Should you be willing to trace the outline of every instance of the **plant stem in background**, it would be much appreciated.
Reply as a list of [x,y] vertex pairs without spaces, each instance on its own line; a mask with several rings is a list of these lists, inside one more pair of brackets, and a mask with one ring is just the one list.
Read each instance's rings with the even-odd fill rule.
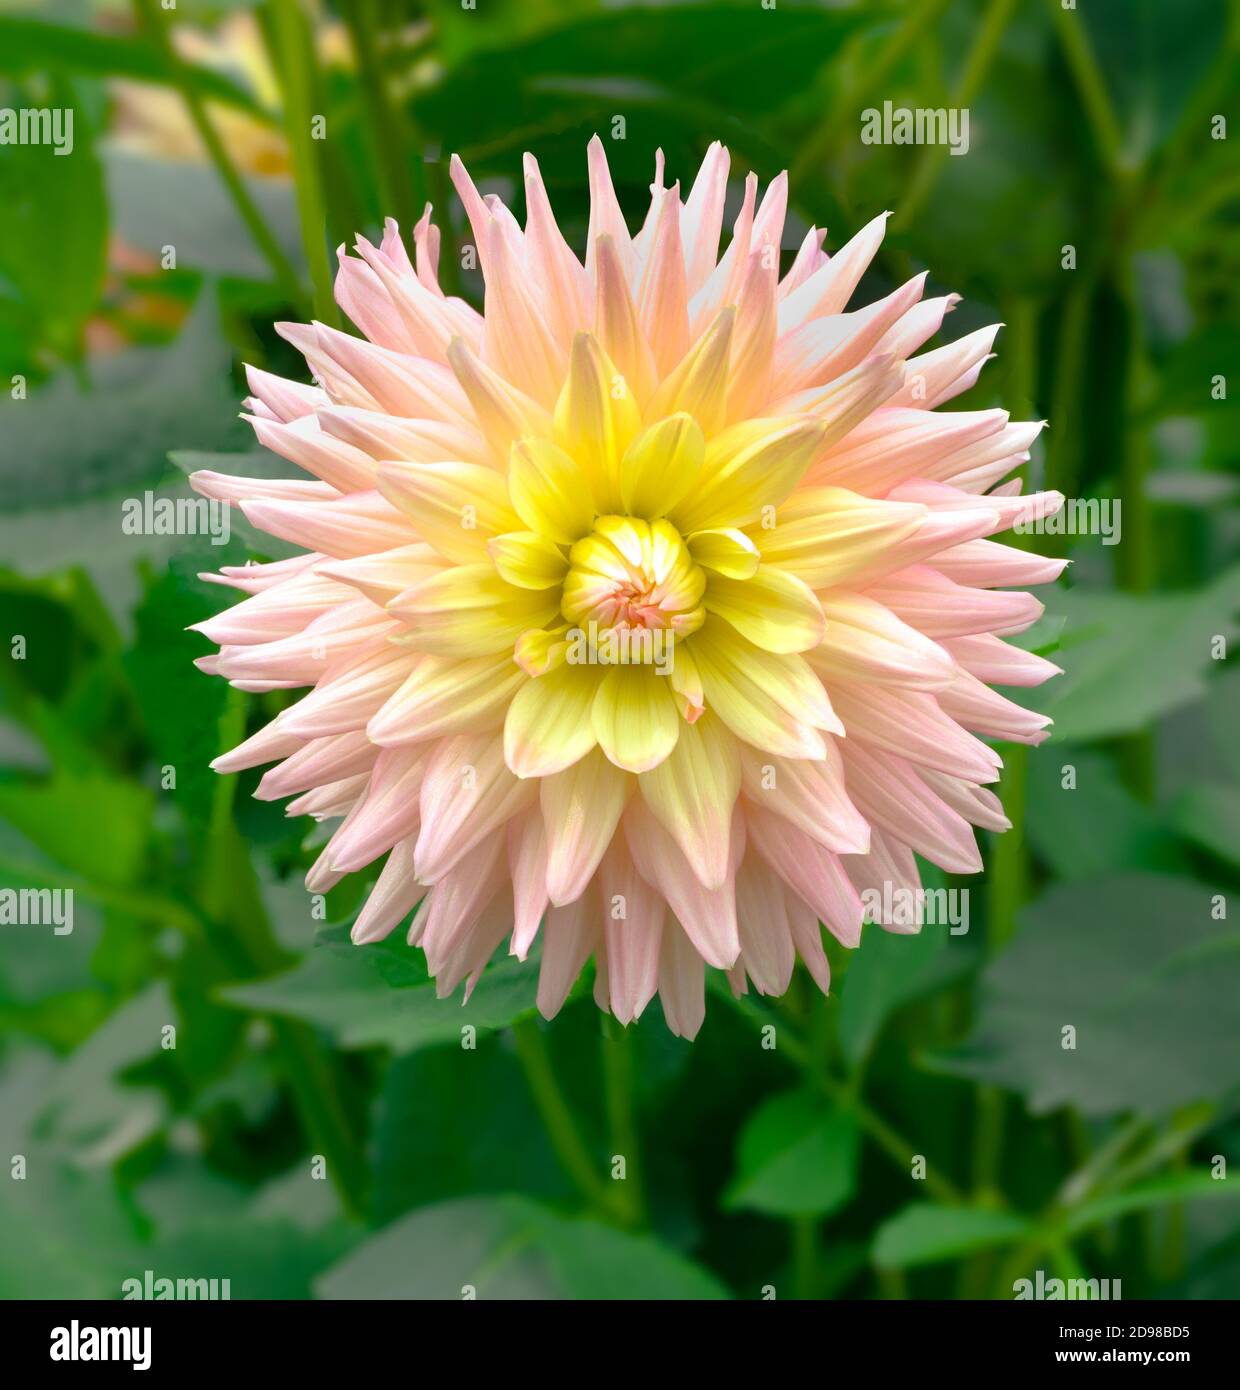
[[[951,95],[950,104],[954,107],[967,108],[982,86],[1016,6],[1016,0],[991,0],[974,42],[966,56],[959,80]],[[943,145],[924,146],[910,181],[907,193],[892,220],[893,227],[907,228],[914,220],[932,191],[949,149]]]
[[[1080,475],[1080,437],[1082,428],[1084,371],[1090,327],[1090,310],[1095,285],[1087,270],[1084,278],[1076,282],[1063,303],[1056,342],[1051,402],[1050,428],[1047,434],[1046,486],[1071,498],[1078,495]],[[1055,543],[1059,549],[1066,549],[1062,537],[1042,537]]]
[[292,302],[300,304],[304,296],[304,290],[294,269],[264,220],[217,133],[195,84],[192,69],[183,61],[170,40],[162,12],[155,0],[134,0],[136,13],[167,66],[171,77],[183,97],[190,117],[211,161],[225,186],[240,216],[282,288]]
[[1081,12],[1064,8],[1061,0],[1047,0],[1062,48],[1094,135],[1099,155],[1106,171],[1114,178],[1120,176],[1123,160],[1123,143],[1121,127],[1115,117],[1103,77],[1095,59]]
[[830,114],[803,144],[792,162],[789,174],[789,187],[794,195],[799,194],[804,184],[833,152],[846,126],[850,121],[859,122],[863,105],[907,53],[911,52],[946,7],[947,0],[920,0],[910,7],[902,22],[892,32],[871,63],[848,85],[834,103]]
[[327,242],[327,225],[320,164],[312,124],[317,114],[312,109],[313,80],[316,69],[312,36],[297,0],[267,0],[271,24],[270,55],[281,84],[286,135],[289,143],[301,233],[313,288],[314,313],[326,324],[339,328],[341,320],[333,295],[333,278]]
[[798,1300],[812,1300],[817,1297],[821,1281],[819,1265],[818,1220],[812,1216],[793,1217],[789,1223],[791,1238],[794,1294]]
[[[987,880],[986,953],[989,958],[999,954],[1015,933],[1017,911],[1028,896],[1031,876],[1025,833],[1028,768],[1028,748],[1022,744],[1008,744],[1004,751],[1004,763],[998,793],[1012,827],[991,839]],[[1002,1089],[982,1084],[976,1089],[975,1124],[972,1163],[973,1201],[991,1207],[1002,1204],[1000,1178],[1004,1149],[1007,1099]],[[1025,416],[1035,411],[1038,315],[1035,303],[1021,296],[1006,306],[1007,337],[1005,342],[1006,396],[1015,412]],[[988,1280],[994,1258],[984,1251],[961,1269],[962,1294],[977,1297]],[[1017,546],[1025,542],[1024,536],[1010,537]]]
[[[776,1017],[745,996],[734,997],[729,989],[719,989],[717,996],[731,1003],[742,1016],[759,1029],[769,1024],[778,1024],[778,1048],[802,1071],[807,1082],[823,1090],[832,1100],[851,1109],[860,1126],[879,1147],[890,1156],[904,1175],[908,1178],[913,1154],[924,1153],[924,1145],[915,1145],[899,1133],[847,1085],[830,1073],[813,1065],[811,1050],[795,1033],[790,1024],[777,1021]],[[957,1204],[967,1201],[964,1195],[928,1158],[924,1189],[943,1202]]]
[[[223,953],[252,975],[269,974],[292,962],[274,937],[264,909],[248,850],[238,833],[233,818],[237,777],[221,777],[215,783],[200,889],[204,910],[226,937],[219,942]],[[270,1022],[302,1124],[313,1150],[324,1157],[328,1174],[346,1211],[357,1218],[363,1215],[368,1178],[365,1154],[347,1110],[334,1059],[307,1025],[275,1017]],[[244,735],[245,696],[230,689],[219,729],[220,750],[234,746]]]
[[559,1086],[542,1034],[536,1021],[529,1017],[516,1020],[512,1027],[517,1056],[548,1137],[564,1171],[597,1215],[614,1221],[619,1216],[622,1222],[626,1213],[618,1213],[616,1200],[600,1173],[576,1125],[572,1111]]
[[378,0],[355,0],[343,10],[352,38],[359,70],[361,92],[378,169],[380,194],[383,212],[396,218],[403,234],[407,236],[425,201],[425,181],[420,152],[409,158],[407,126],[397,105],[393,102],[387,73],[380,59]]
[[606,1015],[601,1027],[601,1061],[604,1097],[612,1159],[623,1156],[626,1176],[617,1193],[623,1201],[630,1226],[645,1225],[646,1211],[640,1137],[635,1113],[634,1092],[634,1025],[625,1028]]

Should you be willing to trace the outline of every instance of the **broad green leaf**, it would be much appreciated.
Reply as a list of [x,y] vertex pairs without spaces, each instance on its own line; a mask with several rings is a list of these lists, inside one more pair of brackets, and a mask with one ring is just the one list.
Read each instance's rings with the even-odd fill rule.
[[[1154,416],[1195,415],[1235,407],[1239,398],[1234,391],[1219,397],[1218,378],[1227,376],[1227,362],[1235,362],[1240,351],[1240,332],[1233,324],[1210,324],[1175,346],[1159,367],[1158,386],[1149,409]],[[1217,482],[1234,484],[1235,480],[1218,477]]]
[[[23,90],[14,91],[0,85],[0,104],[43,106],[74,112],[73,128],[61,127],[62,151],[49,144],[7,144],[0,161],[0,283],[0,318],[10,320],[30,345],[64,359],[78,356],[83,324],[96,307],[103,283],[108,235],[109,210],[89,119],[71,86],[56,81],[40,102],[30,99]],[[24,358],[10,361],[0,345],[0,367],[6,372],[29,372],[31,364]],[[0,17],[0,54],[4,48],[4,20]]]
[[726,1207],[753,1209],[772,1216],[827,1215],[849,1200],[855,1189],[860,1138],[854,1114],[827,1103],[812,1091],[799,1090],[776,1096],[762,1104],[749,1118],[739,1141],[736,1173],[725,1199]]
[[[854,1065],[866,1055],[891,1015],[907,1002],[933,991],[971,967],[977,958],[965,932],[952,936],[949,923],[925,923],[917,933],[891,932],[876,924],[865,926],[861,948],[850,956],[840,989],[839,1038],[846,1057]],[[934,866],[921,864],[922,885],[929,891],[945,889],[943,874]]]
[[166,985],[159,981],[122,1005],[68,1057],[49,1087],[41,1113],[42,1130],[86,1164],[109,1164],[141,1144],[160,1128],[166,1114],[163,1095],[152,1087],[126,1084],[119,1076],[128,1068],[160,1052],[164,1027],[178,1022]]
[[1050,600],[1067,619],[1056,660],[1065,673],[1038,691],[1031,703],[1055,719],[1053,733],[1056,742],[1076,742],[1132,732],[1158,717],[1199,697],[1217,664],[1212,643],[1220,635],[1233,642],[1240,633],[1240,569],[1231,568],[1204,591],[1143,596],[1084,589],[1056,592]]
[[517,1190],[532,1196],[563,1199],[571,1196],[515,1056],[495,1038],[479,1038],[476,1050],[464,1050],[458,1042],[397,1058],[388,1069],[376,1105],[373,1130],[374,1216],[382,1224],[412,1208],[455,1197]]
[[[110,1174],[70,1167],[35,1136],[35,1123],[56,1076],[56,1065],[49,1053],[9,1050],[0,1068],[0,1152],[6,1156],[6,1175],[0,1186],[0,1297],[11,1299],[119,1298],[122,1278],[143,1266],[134,1226]],[[13,1158],[24,1159],[25,1178],[11,1177]]]
[[[18,15],[0,15],[0,75],[25,76],[49,71],[111,77],[128,77],[136,80],[169,83],[167,68],[159,52],[143,38],[93,32],[85,28]],[[245,108],[257,115],[262,113],[255,100],[224,75],[207,68],[190,67],[193,80],[203,95],[217,101]]]
[[1171,7],[1158,0],[1092,0],[1071,13],[1071,20],[1083,26],[1120,128],[1122,162],[1134,169],[1168,138],[1200,84],[1227,44],[1227,9],[1213,0],[1180,0]]
[[[165,246],[175,246],[178,269],[191,269],[215,276],[243,277],[263,281],[271,279],[271,270],[214,169],[207,164],[178,163],[112,150],[105,157],[104,165],[111,205],[115,210],[118,230],[127,243],[159,258]],[[245,188],[285,255],[296,265],[301,257],[293,183],[285,178],[245,178]],[[197,443],[193,436],[184,435],[184,442]]]
[[[1074,879],[1131,868],[1183,871],[1188,868],[1187,858],[1163,816],[1139,801],[1124,787],[1110,760],[1098,753],[1077,748],[1059,755],[1053,747],[1034,753],[1029,760],[1026,831],[1032,845],[1060,879]],[[1074,784],[1065,788],[1064,780],[1072,780]],[[1072,767],[1070,779],[1065,769]]]
[[1178,878],[1132,873],[1057,885],[1021,912],[1019,934],[981,978],[979,1019],[965,1044],[936,1060],[949,1071],[1019,1091],[1036,1115],[1070,1103],[1091,1116],[1129,1110],[1155,1116],[1195,1100],[1218,1097],[1232,1087],[1240,1070],[1240,1038],[1232,1024],[1235,999],[1240,996],[1240,933],[1230,920],[1217,920],[1217,901],[1206,886]]
[[12,562],[35,574],[109,553],[130,561],[150,549],[165,555],[178,538],[127,536],[121,530],[122,500],[157,485],[168,475],[168,446],[185,439],[210,448],[243,442],[247,427],[236,418],[238,398],[230,377],[231,353],[222,338],[211,294],[203,293],[196,311],[173,342],[163,347],[134,348],[92,364],[88,387],[66,373],[58,376],[17,403],[0,394],[0,424],[7,446],[0,468],[0,487],[7,505],[0,522],[0,549]]
[[152,818],[152,795],[137,782],[104,773],[76,774],[61,768],[44,781],[0,783],[0,815],[53,860],[87,879],[108,885],[132,884],[143,864]]
[[1152,1209],[1171,1203],[1178,1203],[1206,1197],[1219,1198],[1240,1196],[1240,1183],[1199,1169],[1168,1173],[1135,1185],[1131,1188],[1084,1203],[1070,1212],[1065,1222],[1066,1232],[1071,1234],[1131,1212]]
[[1006,1212],[980,1208],[939,1206],[927,1203],[909,1205],[880,1226],[873,1246],[873,1260],[882,1269],[908,1268],[962,1257],[978,1251],[1012,1243],[1029,1235],[1034,1230],[1024,1217]]
[[369,1239],[315,1282],[320,1297],[336,1299],[459,1299],[513,1300],[546,1299],[693,1300],[726,1297],[726,1292],[712,1276],[653,1237],[629,1235],[588,1220],[567,1219],[523,1197],[505,1196],[451,1201],[414,1212]]
[[1240,787],[1233,784],[1198,784],[1186,788],[1174,804],[1171,813],[1172,823],[1188,838],[1231,864],[1240,865]]
[[[207,822],[219,779],[208,764],[223,751],[220,725],[231,692],[226,682],[204,676],[192,662],[214,648],[200,635],[186,630],[219,611],[218,591],[196,579],[199,571],[245,562],[245,546],[235,538],[226,546],[215,547],[200,538],[180,538],[181,550],[167,571],[149,587],[135,615],[135,642],[123,660],[144,720],[154,763],[161,769],[162,797],[179,807],[193,825]],[[172,769],[176,786],[163,788],[165,768]]]
[[387,1046],[400,1053],[432,1043],[460,1039],[465,1024],[484,1030],[502,1028],[533,1009],[537,979],[537,964],[504,957],[490,964],[466,1005],[436,996],[436,984],[428,977],[420,954],[383,945],[360,947],[320,942],[294,970],[268,980],[227,988],[223,997],[230,1003],[253,1011],[294,1017],[327,1029],[346,1047]]

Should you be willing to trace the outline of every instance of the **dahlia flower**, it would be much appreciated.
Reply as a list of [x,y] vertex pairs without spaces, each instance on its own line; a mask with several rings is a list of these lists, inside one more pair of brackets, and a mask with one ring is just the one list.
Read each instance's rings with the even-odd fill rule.
[[627,1024],[658,994],[670,1028],[692,1038],[704,1018],[704,967],[728,971],[733,989],[783,993],[799,956],[822,991],[830,988],[822,925],[847,947],[859,943],[866,889],[918,888],[917,854],[955,874],[982,868],[973,829],[1009,826],[992,790],[1002,760],[982,737],[1036,744],[1048,721],[989,688],[1036,685],[1058,668],[1001,640],[1034,622],[1042,605],[1014,587],[1054,579],[1062,565],[989,539],[1062,503],[1005,481],[1041,429],[998,410],[945,413],[936,408],[972,385],[989,355],[997,325],[915,357],[956,299],[923,297],[923,274],[870,306],[845,308],[884,236],[883,214],[829,257],[813,228],[780,276],[787,185],[783,174],[759,197],[749,174],[726,252],[719,254],[730,155],[712,144],[686,198],[657,161],[650,208],[636,236],[625,223],[598,138],[588,151],[591,208],[584,264],[560,235],[535,159],[525,156],[525,230],[499,198],[481,196],[458,159],[451,164],[485,277],[484,312],[442,292],[429,207],[414,229],[411,258],[396,226],[340,255],[335,296],[363,337],[318,324],[278,326],[311,367],[313,386],[250,369],[249,417],[260,442],[312,475],[296,482],[195,474],[198,492],[237,504],[251,522],[306,553],[211,576],[250,597],[199,627],[221,650],[198,664],[246,691],[311,688],[270,724],[214,763],[224,773],[273,761],[256,794],[292,800],[288,814],[340,821],[305,880],[317,893],[386,856],[352,937],[373,943],[406,919],[442,994],[473,985],[501,943],[523,960],[540,937],[538,1007],[554,1016],[592,955],[596,1002]]

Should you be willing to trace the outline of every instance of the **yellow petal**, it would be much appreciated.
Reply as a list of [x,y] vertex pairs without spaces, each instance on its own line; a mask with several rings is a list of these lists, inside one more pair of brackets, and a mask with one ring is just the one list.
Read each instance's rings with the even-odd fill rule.
[[754,646],[718,619],[712,619],[692,639],[693,656],[701,675],[706,705],[745,743],[786,757],[820,759],[825,756],[825,745],[818,729],[844,732],[820,682],[802,656],[768,653]]
[[632,779],[595,749],[566,771],[541,780],[539,791],[547,848],[545,883],[551,903],[559,905],[576,900],[586,889],[615,832],[621,814],[632,789]]
[[552,425],[550,413],[478,359],[462,339],[456,338],[448,345],[447,358],[475,414],[478,424],[498,464],[503,465],[513,441],[524,436],[550,436]]
[[682,359],[689,346],[689,324],[685,264],[680,235],[680,199],[678,184],[655,195],[658,201],[650,247],[645,259],[637,293],[638,317],[661,374],[671,371]]
[[700,671],[692,655],[691,644],[681,643],[675,650],[674,663],[669,677],[676,706],[682,718],[689,724],[695,723],[705,712],[704,693]]
[[751,253],[737,306],[737,320],[730,362],[728,400],[728,415],[731,420],[744,419],[769,399],[773,356],[777,337],[776,299],[779,274],[778,257],[769,255],[774,248],[764,247]]
[[564,664],[537,679],[529,681],[517,694],[509,708],[504,731],[504,753],[509,769],[520,778],[548,776],[574,764],[596,745],[590,714],[600,682],[597,667]]
[[762,555],[763,562],[776,564],[816,589],[837,585],[872,562],[876,554],[900,543],[916,531],[928,511],[921,505],[872,499],[839,487],[799,487],[775,512],[773,527],[752,526],[749,533]]
[[525,438],[513,443],[509,466],[508,487],[514,509],[528,528],[557,543],[570,545],[590,531],[596,513],[588,481],[572,458],[547,438]]
[[681,849],[701,882],[708,888],[718,888],[727,877],[732,816],[741,781],[741,765],[737,741],[718,718],[707,716],[693,725],[683,725],[674,751],[663,763],[640,778],[638,785],[647,805]]
[[515,645],[513,658],[519,667],[532,677],[540,677],[564,663],[568,648],[568,642],[565,637],[568,625],[562,624],[550,630],[532,630],[522,634]]
[[389,610],[408,624],[413,644],[420,650],[441,655],[464,657],[488,655],[512,648],[519,637],[529,629],[542,627],[558,614],[558,595],[519,589],[507,584],[489,563],[458,566],[439,573],[407,590],[388,605]]
[[664,516],[690,492],[698,476],[704,458],[705,442],[700,428],[690,415],[679,413],[657,422],[642,432],[627,449],[621,464],[621,496],[624,509],[628,514],[650,520]]
[[641,405],[646,403],[655,389],[657,373],[652,352],[640,325],[614,238],[603,234],[595,242],[597,288],[596,297],[596,326],[600,344],[628,381]]
[[627,382],[591,334],[578,334],[574,340],[568,373],[555,410],[555,442],[575,460],[588,479],[598,511],[609,512],[620,510],[620,460],[640,428],[640,412]]
[[422,464],[386,462],[378,467],[379,492],[411,520],[420,537],[446,558],[459,563],[477,562],[485,556],[488,541],[496,535],[516,528],[519,520],[511,505],[504,479],[496,470],[476,464],[457,462]]
[[602,681],[592,707],[592,728],[599,744],[612,763],[628,771],[642,773],[658,766],[674,749],[681,726],[667,677],[659,675],[652,665],[613,666]]
[[744,525],[762,518],[764,508],[776,506],[788,497],[815,456],[824,433],[824,425],[808,416],[750,420],[726,429],[708,443],[700,479],[692,494],[671,513],[671,521],[685,534],[702,529]]
[[426,655],[419,658],[408,678],[371,719],[366,732],[372,742],[386,747],[462,732],[476,732],[500,727],[509,701],[525,679],[506,652],[497,655],[464,660]]
[[567,571],[567,557],[553,542],[531,531],[514,531],[497,536],[488,543],[487,550],[502,578],[511,585],[529,590],[544,590],[560,583]]
[[696,419],[706,437],[710,438],[722,428],[725,420],[731,344],[736,315],[735,306],[729,306],[721,311],[707,331],[655,393],[649,412],[654,417],[685,411]]
[[767,652],[790,653],[811,650],[821,641],[825,628],[825,618],[817,598],[804,582],[773,566],[761,565],[751,579],[732,579],[721,576],[712,577],[707,586],[704,603],[707,610],[724,618],[747,639]]
[[690,535],[686,542],[691,556],[699,566],[734,579],[749,579],[757,570],[761,559],[757,545],[743,532],[732,528],[699,531]]

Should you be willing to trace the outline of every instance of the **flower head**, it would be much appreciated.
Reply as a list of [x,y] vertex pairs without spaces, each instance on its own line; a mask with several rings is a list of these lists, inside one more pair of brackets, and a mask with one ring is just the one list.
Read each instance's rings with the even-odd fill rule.
[[981,868],[972,828],[1008,826],[992,791],[1001,759],[978,735],[1035,744],[1048,722],[988,688],[1037,684],[1057,668],[1000,639],[1033,623],[1042,605],[1009,587],[1052,580],[1062,566],[988,538],[1061,504],[1057,494],[1023,496],[1007,478],[1040,430],[997,411],[942,413],[936,409],[976,381],[996,328],[914,357],[955,301],[922,298],[923,275],[865,308],[845,309],[885,230],[879,216],[829,258],[815,228],[780,276],[787,181],[776,178],[759,203],[752,174],[725,253],[718,254],[730,157],[713,144],[686,198],[657,171],[651,206],[638,236],[625,225],[597,138],[589,149],[591,217],[584,265],[559,234],[535,160],[525,159],[526,228],[452,163],[486,280],[484,314],[441,291],[429,208],[414,230],[411,260],[395,225],[340,260],[336,298],[365,338],[317,324],[280,326],[315,374],[313,387],[250,370],[250,417],[260,441],[311,474],[304,482],[194,475],[198,491],[237,503],[256,526],[305,548],[294,560],[225,570],[218,578],[251,596],[200,628],[222,648],[199,664],[245,690],[312,687],[271,724],[215,763],[222,772],[279,760],[259,784],[260,797],[296,796],[288,812],[341,821],[306,880],[315,892],[387,855],[353,935],[364,944],[407,919],[443,994],[474,983],[502,942],[523,959],[541,934],[538,1005],[552,1016],[592,955],[597,1003],[627,1023],[659,992],[669,1026],[691,1037],[703,1021],[705,964],[729,971],[735,990],[785,991],[798,954],[824,992],[830,984],[820,925],[855,946],[868,891],[917,889],[916,853],[954,873]]

